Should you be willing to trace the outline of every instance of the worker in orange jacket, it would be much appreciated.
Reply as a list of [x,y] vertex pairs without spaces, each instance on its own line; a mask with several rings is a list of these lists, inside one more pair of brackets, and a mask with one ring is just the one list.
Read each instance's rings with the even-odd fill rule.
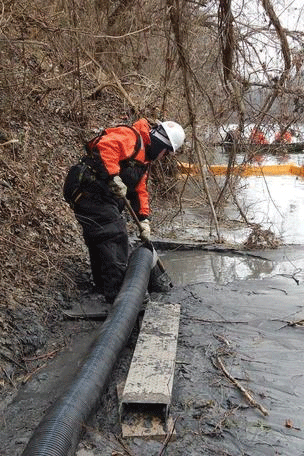
[[292,135],[290,131],[286,131],[282,134],[281,132],[277,132],[275,135],[275,143],[286,144],[288,144],[292,142]]
[[251,133],[250,138],[251,143],[258,145],[259,144],[268,144],[268,142],[263,132],[260,130],[256,128],[254,128]]
[[140,236],[143,241],[150,241],[150,226],[149,221],[150,209],[147,182],[151,162],[162,157],[168,153],[175,153],[183,144],[185,137],[184,129],[177,123],[170,121],[151,126],[147,120],[142,118],[130,126],[124,125],[106,129],[98,136],[92,139],[86,146],[87,154],[78,166],[76,178],[68,175],[64,188],[64,196],[74,210],[76,218],[82,227],[84,239],[89,251],[93,278],[97,291],[101,292],[109,303],[113,303],[122,283],[127,265],[128,257],[128,236],[125,221],[121,214],[124,207],[124,197],[127,197],[140,222],[142,230]]

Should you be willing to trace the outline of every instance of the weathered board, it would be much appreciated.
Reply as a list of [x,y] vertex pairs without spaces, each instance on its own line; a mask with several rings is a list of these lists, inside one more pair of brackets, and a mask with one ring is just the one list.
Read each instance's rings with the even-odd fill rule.
[[[168,431],[169,422],[168,418],[169,406],[171,401],[179,324],[180,314],[180,305],[166,303],[150,302],[147,306],[128,375],[121,398],[120,411],[123,436],[160,434]],[[153,423],[158,423],[153,432]],[[141,423],[146,423],[146,430]]]

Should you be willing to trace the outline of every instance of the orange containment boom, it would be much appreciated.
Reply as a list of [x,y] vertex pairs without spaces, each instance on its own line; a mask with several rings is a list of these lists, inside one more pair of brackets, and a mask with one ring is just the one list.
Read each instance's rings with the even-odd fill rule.
[[[254,176],[279,175],[295,175],[300,177],[304,177],[304,166],[296,165],[292,163],[287,164],[269,165],[252,165],[248,164],[242,165],[237,165],[230,169],[230,173],[242,177]],[[179,168],[182,173],[185,174],[195,175],[199,173],[199,167],[196,165],[185,163],[180,163]],[[212,174],[217,175],[226,175],[228,169],[227,165],[211,165],[208,169]]]

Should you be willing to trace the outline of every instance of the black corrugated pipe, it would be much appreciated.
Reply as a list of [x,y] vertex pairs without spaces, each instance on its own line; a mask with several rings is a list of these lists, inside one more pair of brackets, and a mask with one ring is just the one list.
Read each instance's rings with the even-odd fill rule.
[[69,389],[48,411],[34,432],[22,456],[70,456],[74,455],[82,432],[83,426],[100,404],[101,395],[120,352],[126,343],[136,322],[137,316],[142,304],[147,287],[152,266],[153,256],[152,252],[146,247],[139,247],[132,253],[122,287],[115,301],[112,315],[108,317],[101,329],[94,346],[85,363],[77,375]]

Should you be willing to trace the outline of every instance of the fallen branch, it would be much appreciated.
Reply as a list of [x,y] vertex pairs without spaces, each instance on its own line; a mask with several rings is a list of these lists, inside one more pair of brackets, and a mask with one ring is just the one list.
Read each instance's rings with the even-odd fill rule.
[[249,392],[233,377],[231,375],[227,370],[224,365],[220,357],[218,355],[217,358],[217,362],[221,368],[228,379],[241,391],[252,406],[259,409],[262,413],[265,416],[269,415],[269,412],[253,398]]
[[288,326],[304,326],[304,321],[302,318],[301,320],[293,321],[288,322],[287,325]]

